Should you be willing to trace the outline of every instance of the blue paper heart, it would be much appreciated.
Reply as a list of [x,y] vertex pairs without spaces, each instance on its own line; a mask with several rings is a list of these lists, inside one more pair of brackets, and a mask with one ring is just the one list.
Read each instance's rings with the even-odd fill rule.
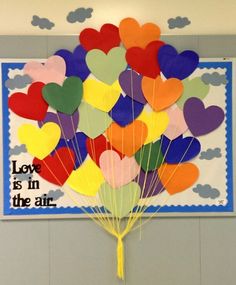
[[74,49],[73,53],[68,50],[64,49],[59,50],[54,54],[63,58],[66,64],[66,76],[68,77],[72,76],[76,76],[80,78],[83,81],[87,78],[90,73],[90,71],[87,66],[85,59],[87,53],[85,49],[80,45],[79,45]]
[[116,103],[109,113],[110,117],[117,123],[122,126],[125,126],[129,124],[142,112],[144,105],[134,100],[128,96],[123,97],[122,95],[121,95]]
[[158,60],[160,67],[161,71],[167,79],[168,78],[177,78],[181,80],[182,80],[189,76],[197,67],[199,62],[199,58],[198,54],[192,51],[188,50],[184,51],[179,54],[178,54],[176,50],[173,46],[169,45],[164,45],[159,49],[158,56]]
[[57,149],[61,147],[68,147],[74,151],[75,155],[75,160],[76,158],[75,165],[75,169],[79,167],[83,162],[85,159],[87,155],[86,141],[87,137],[84,133],[80,132],[77,132],[75,136],[71,139],[67,140],[63,139],[60,139],[58,144],[56,148]]
[[182,134],[181,136],[180,136],[173,140],[169,140],[166,136],[162,136],[161,149],[166,162],[172,164],[180,163],[185,162],[190,160],[196,156],[200,153],[201,147],[200,143],[197,139],[193,137],[189,137],[183,138]]

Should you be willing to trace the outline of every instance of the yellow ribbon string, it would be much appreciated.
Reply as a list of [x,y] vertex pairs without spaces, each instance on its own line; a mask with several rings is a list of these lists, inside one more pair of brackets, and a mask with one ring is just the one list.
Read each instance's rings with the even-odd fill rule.
[[124,280],[124,250],[123,237],[120,233],[118,236],[117,234],[117,276],[122,280]]
[[122,233],[119,233],[115,231],[111,232],[110,233],[114,235],[117,239],[117,276],[122,280],[124,280],[124,245],[123,240],[126,235],[130,232],[133,226],[133,224],[131,223],[129,224],[127,224],[126,227]]

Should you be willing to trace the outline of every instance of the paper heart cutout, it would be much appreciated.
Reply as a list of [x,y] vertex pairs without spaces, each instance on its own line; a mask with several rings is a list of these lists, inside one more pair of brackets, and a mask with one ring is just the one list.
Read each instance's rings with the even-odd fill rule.
[[50,106],[56,110],[69,115],[72,115],[76,110],[80,104],[82,98],[83,92],[83,85],[81,79],[77,77],[68,77],[64,82],[62,86],[59,85],[55,83],[50,83],[44,86],[43,91],[43,96],[46,101]]
[[183,109],[185,103],[188,99],[192,97],[196,97],[202,100],[206,97],[209,92],[210,88],[210,84],[206,84],[202,81],[201,77],[196,77],[192,79],[187,78],[182,82],[184,87],[184,89],[182,95],[178,100],[176,103],[177,104],[179,108]]
[[62,139],[59,142],[56,148],[56,151],[59,147],[59,149],[62,147],[66,147],[74,151],[75,159],[74,168],[76,169],[81,165],[87,156],[87,152],[86,143],[87,137],[84,133],[80,132],[77,132],[74,137],[68,140]]
[[144,106],[144,105],[138,102],[132,100],[129,96],[125,96],[125,97],[121,95],[120,97],[114,106],[109,113],[110,117],[117,123],[121,126],[125,126],[129,124],[137,118],[142,111]]
[[141,198],[146,198],[151,197],[157,195],[161,193],[165,190],[159,178],[157,171],[151,171],[145,172],[141,169],[139,174],[135,179],[135,183],[136,181],[139,185],[141,189]]
[[42,82],[46,84],[53,82],[59,84],[60,86],[63,82],[65,78],[66,66],[65,61],[59,56],[56,55],[49,57],[46,62],[42,64],[39,62],[35,61],[31,61],[25,64],[24,69],[23,67],[24,74],[26,74],[30,76],[34,82],[38,81]]
[[[8,105],[11,110],[16,114],[21,117],[28,119],[35,120],[43,120],[46,114],[48,108],[48,104],[46,102],[43,98],[42,93],[42,88],[44,87],[44,83],[38,82],[36,82],[31,84],[28,90],[27,94],[20,92],[13,93],[9,98],[8,101]],[[34,107],[37,106],[37,108]]]
[[88,104],[84,102],[82,102],[79,108],[80,119],[78,128],[90,138],[94,138],[104,133],[105,130],[109,127],[112,122],[112,120],[107,113],[94,108]]
[[74,190],[74,191],[87,196],[95,196],[97,193],[101,184],[105,181],[104,180],[102,173],[100,169],[91,159],[87,159],[78,169],[73,171],[69,177],[66,182],[66,184]]
[[198,54],[190,50],[186,50],[182,52],[179,55],[178,53],[174,47],[170,45],[164,45],[159,49],[158,54],[158,60],[160,67],[161,71],[167,79],[168,78],[177,78],[181,80],[185,79],[187,77],[192,74],[197,67],[199,62],[199,58]]
[[99,80],[100,80],[105,83],[110,85],[114,83],[118,78],[121,72],[126,69],[127,65],[125,57],[126,50],[124,48],[120,47],[116,47],[112,49],[107,53],[107,54],[102,51],[98,49],[94,49],[88,52],[86,56],[86,62],[89,69],[94,76]]
[[80,45],[79,45],[74,49],[73,53],[68,50],[64,49],[59,50],[54,54],[63,58],[65,62],[66,66],[66,76],[68,77],[72,76],[76,76],[80,78],[83,81],[87,78],[90,73],[90,71],[87,66],[85,59],[87,53],[85,49]]
[[107,183],[103,183],[100,188],[98,193],[100,198],[101,202],[108,211],[111,212],[113,217],[121,218],[126,217],[129,213],[137,204],[139,200],[140,194],[140,188],[138,184],[134,182],[125,185],[119,188],[115,189],[114,189]]
[[163,163],[164,159],[161,148],[161,141],[159,140],[154,143],[152,143],[145,145],[135,154],[135,158],[137,162],[142,168],[145,171],[149,171],[154,170],[160,167],[161,164]]
[[175,103],[174,105],[167,109],[166,110],[167,113],[169,117],[169,123],[167,128],[163,134],[171,140],[172,140],[178,137],[183,134],[187,131],[188,127],[186,123],[184,117],[183,112]]
[[158,174],[163,185],[169,194],[172,195],[176,194],[185,190],[192,186],[197,180],[199,176],[199,170],[197,166],[191,163],[177,164],[170,164],[164,163],[158,170]]
[[160,37],[160,32],[161,34],[160,28],[156,25],[152,23],[147,23],[141,26],[139,24],[135,19],[131,18],[125,18],[120,22],[119,29],[120,37],[126,49],[133,47],[139,47],[144,48],[151,42],[159,39]]
[[224,112],[220,107],[216,106],[213,105],[207,108],[205,108],[204,104],[200,99],[192,97],[185,102],[184,109],[184,117],[189,129],[194,136],[199,136],[207,134],[213,131],[219,127],[224,120]]
[[140,166],[139,166],[134,158],[135,157],[127,157],[127,156],[122,159],[120,157],[118,153],[112,150],[105,150],[101,155],[99,160],[99,164],[104,177],[108,184],[114,188],[118,188],[129,183],[130,182],[137,176],[140,170]]
[[79,120],[79,116],[78,111],[76,111],[71,115],[64,114],[60,112],[55,113],[49,112],[47,112],[47,113],[43,120],[39,121],[38,123],[39,127],[42,127],[42,125],[48,122],[52,122],[57,123],[61,130],[61,138],[64,139],[69,139],[73,138],[77,129]]
[[63,185],[69,176],[72,171],[73,171],[75,158],[74,152],[70,149],[65,147],[63,147],[59,149],[52,155],[50,155],[41,160],[34,158],[33,163],[34,164],[42,165],[41,166],[40,172],[38,173],[42,178],[51,183],[61,186]]
[[83,87],[84,89],[83,100],[94,107],[100,110],[105,112],[109,112],[115,104],[120,96],[121,88],[118,82],[119,81],[114,82],[112,85],[108,85],[93,79],[88,79],[84,82]]
[[162,80],[161,76],[159,76],[155,79],[150,78],[146,77],[143,77],[142,82],[142,89],[145,97],[148,102],[155,111],[160,111],[167,108],[173,104],[179,99],[183,92],[183,85],[181,81],[175,78],[171,78],[167,80]]
[[154,141],[160,137],[163,134],[167,127],[169,122],[169,118],[167,113],[163,111],[161,112],[155,112],[153,111],[149,112],[144,109],[137,119],[140,121],[141,121],[147,125],[148,131],[147,137],[144,143],[145,144],[147,144]]
[[106,140],[105,136],[101,135],[95,138],[96,139],[87,138],[86,143],[86,147],[89,154],[93,161],[99,166],[99,160],[102,153],[107,150],[111,150],[116,151],[121,159],[125,156],[122,154],[117,150]]
[[119,30],[115,25],[109,24],[105,24],[101,27],[100,32],[95,30],[96,29],[87,28],[83,30],[80,34],[79,39],[81,44],[84,48],[85,50],[89,51],[93,49],[98,49],[103,51],[106,53],[111,49],[120,45],[120,41]]
[[117,124],[113,122],[109,127],[106,132],[108,138],[112,146],[122,153],[123,154],[130,157],[131,156],[140,149],[146,139],[148,131],[147,127],[143,122],[136,120],[132,122],[132,123],[125,127],[121,127]]
[[147,102],[143,94],[141,85],[142,81],[142,76],[136,72],[132,70],[126,70],[122,72],[119,77],[119,82],[122,89],[126,95],[132,98],[132,100],[134,100],[142,104],[146,104]]
[[164,156],[166,162],[170,164],[175,164],[185,162],[190,160],[197,156],[200,153],[201,149],[201,145],[199,141],[196,138],[192,137],[185,137],[184,139],[182,135],[173,140],[169,140],[167,137],[163,136],[162,139],[161,149]]
[[40,128],[39,128],[34,125],[28,124],[24,124],[19,127],[18,131],[18,135],[19,141],[23,144],[25,144],[28,152],[29,153],[33,156],[37,158],[42,160],[43,159],[51,153],[55,148],[60,138],[61,133],[60,129],[58,125],[54,123],[46,123]]
[[159,50],[164,44],[164,42],[159,41],[155,41],[148,44],[145,49],[144,49],[137,47],[133,47],[128,49],[126,53],[126,60],[133,70],[137,71],[141,75],[153,78],[156,78],[160,73],[160,68],[159,64],[157,60],[157,55]]

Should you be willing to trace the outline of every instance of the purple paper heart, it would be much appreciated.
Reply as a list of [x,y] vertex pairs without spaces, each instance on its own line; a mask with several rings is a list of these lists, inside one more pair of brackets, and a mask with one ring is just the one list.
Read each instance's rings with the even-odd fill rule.
[[197,67],[199,62],[199,58],[198,54],[190,50],[188,50],[184,51],[179,54],[178,53],[174,47],[170,45],[164,45],[159,49],[158,54],[158,60],[160,67],[161,71],[167,79],[168,78],[177,78],[181,80],[182,80],[188,77]]
[[60,112],[55,113],[49,112],[48,111],[43,121],[39,121],[38,123],[39,127],[42,127],[45,123],[49,122],[53,122],[59,125],[59,126],[61,130],[61,138],[64,139],[69,139],[73,138],[77,129],[79,120],[79,115],[78,111],[75,111],[72,115],[68,115]]
[[184,117],[189,129],[194,136],[199,136],[207,134],[213,131],[220,126],[224,119],[224,111],[219,107],[214,105],[207,108],[205,108],[204,104],[200,99],[193,97],[188,99],[185,103],[184,108]]
[[141,189],[141,198],[144,198],[153,196],[157,195],[165,190],[158,176],[158,175],[157,171],[153,171],[145,172],[142,170],[141,169],[139,174],[135,179],[135,180],[139,185]]
[[135,71],[130,70],[126,70],[122,72],[119,77],[119,82],[121,87],[125,94],[132,98],[134,100],[142,104],[146,104],[147,102],[143,94],[142,89],[142,76],[135,72]]
[[112,109],[109,113],[109,114],[115,122],[122,126],[125,126],[129,124],[142,112],[144,105],[131,99],[130,97],[126,96],[124,97],[121,95],[116,103]]
[[72,76],[76,76],[80,78],[83,81],[87,78],[90,73],[90,71],[87,66],[85,59],[87,53],[85,49],[80,45],[79,45],[74,49],[73,53],[68,50],[64,49],[59,50],[54,54],[63,58],[66,64],[66,76],[68,77]]
[[85,159],[87,155],[86,141],[88,137],[83,133],[81,132],[77,132],[75,136],[71,139],[68,140],[62,139],[61,138],[56,148],[57,149],[61,148],[62,147],[68,147],[74,151],[75,155],[75,169],[76,169],[82,164]]

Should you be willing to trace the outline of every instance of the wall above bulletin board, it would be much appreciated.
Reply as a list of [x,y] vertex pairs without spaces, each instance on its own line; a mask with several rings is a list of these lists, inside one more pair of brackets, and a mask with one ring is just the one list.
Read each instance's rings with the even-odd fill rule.
[[[47,59],[1,59],[3,127],[3,165],[4,173],[3,198],[3,219],[24,218],[44,218],[89,217],[117,239],[118,277],[124,279],[123,258],[123,238],[132,230],[139,227],[136,222],[142,217],[146,217],[146,222],[156,215],[234,215],[233,168],[233,134],[232,129],[233,115],[232,104],[234,63],[234,59],[200,59],[195,51],[185,50],[178,53],[174,47],[159,40],[160,28],[151,22],[141,26],[133,18],[127,18],[121,21],[119,28],[111,24],[104,24],[99,31],[90,28],[82,31],[79,36],[80,44],[72,51],[61,49]],[[124,217],[127,222],[123,228]]]

